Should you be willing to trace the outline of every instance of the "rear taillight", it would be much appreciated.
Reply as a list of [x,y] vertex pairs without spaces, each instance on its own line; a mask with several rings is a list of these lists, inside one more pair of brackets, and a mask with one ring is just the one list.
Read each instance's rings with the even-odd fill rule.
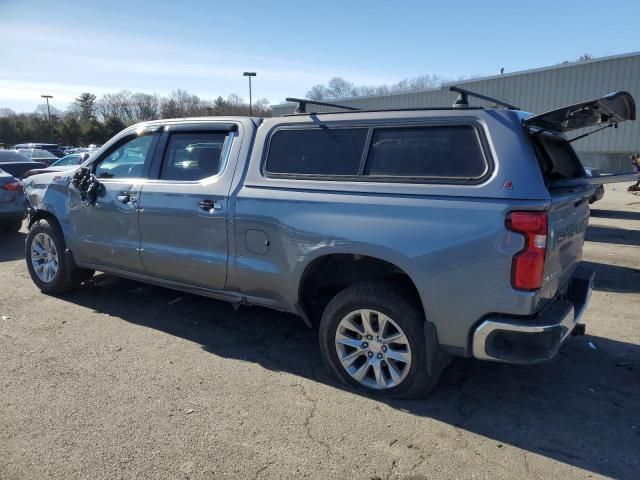
[[1,188],[7,191],[17,192],[21,192],[23,188],[22,184],[19,180],[15,180],[13,181],[5,184],[1,186],[0,187]]
[[512,266],[512,285],[514,289],[529,291],[539,289],[542,284],[547,243],[548,225],[547,212],[521,211],[508,213],[506,224],[508,229],[521,234],[525,237],[525,247],[513,257]]

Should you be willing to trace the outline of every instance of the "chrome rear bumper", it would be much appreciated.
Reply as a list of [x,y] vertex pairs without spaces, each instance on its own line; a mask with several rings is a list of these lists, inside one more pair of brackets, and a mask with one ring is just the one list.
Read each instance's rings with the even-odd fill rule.
[[581,266],[576,271],[570,282],[567,292],[555,299],[534,317],[530,318],[497,316],[485,319],[474,331],[472,342],[473,356],[478,359],[523,364],[539,363],[551,359],[557,352],[564,341],[579,322],[590,301],[595,271]]

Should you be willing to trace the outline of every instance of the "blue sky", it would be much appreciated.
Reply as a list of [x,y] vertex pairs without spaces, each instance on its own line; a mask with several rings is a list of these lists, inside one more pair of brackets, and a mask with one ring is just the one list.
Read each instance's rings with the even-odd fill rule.
[[254,83],[254,97],[280,102],[287,96],[302,96],[314,85],[338,75],[359,84],[393,83],[407,77],[432,74],[448,77],[497,74],[501,66],[508,72],[550,65],[575,58],[587,52],[599,57],[640,50],[640,1],[482,1],[433,2],[425,1],[240,1],[54,0],[0,0],[0,106],[29,112],[42,102],[39,97],[43,92],[54,96],[53,105],[62,108],[85,90],[99,95],[124,89],[164,94],[179,87],[206,98],[235,93],[247,98],[247,83],[241,72],[251,69],[259,74]]

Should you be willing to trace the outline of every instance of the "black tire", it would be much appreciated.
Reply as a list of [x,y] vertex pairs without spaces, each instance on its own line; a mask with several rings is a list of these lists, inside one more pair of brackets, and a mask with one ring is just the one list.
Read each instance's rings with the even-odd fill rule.
[[0,231],[3,233],[17,233],[21,229],[22,225],[22,219],[14,219],[8,220],[0,221]]
[[[443,357],[435,352],[427,352],[424,330],[424,316],[421,308],[398,288],[389,283],[368,281],[355,284],[338,293],[326,307],[319,326],[319,335],[321,354],[326,367],[343,382],[372,395],[409,399],[424,398],[436,384],[444,365],[433,365],[434,359],[437,363]],[[342,319],[350,313],[360,309],[369,309],[378,311],[389,317],[400,326],[409,342],[411,353],[411,363],[408,374],[397,386],[384,389],[376,389],[363,385],[353,378],[341,365],[335,343],[336,332]],[[427,368],[428,361],[433,363]]]
[[[67,254],[63,235],[59,226],[53,221],[45,219],[41,219],[34,223],[30,229],[26,241],[25,256],[28,270],[32,280],[40,290],[44,293],[53,295],[62,293],[78,287],[84,279],[89,278],[94,272],[78,268],[73,261],[71,255]],[[58,255],[58,268],[51,280],[46,282],[39,278],[35,271],[31,258],[31,252],[34,239],[39,233],[43,233],[49,236],[52,240]]]

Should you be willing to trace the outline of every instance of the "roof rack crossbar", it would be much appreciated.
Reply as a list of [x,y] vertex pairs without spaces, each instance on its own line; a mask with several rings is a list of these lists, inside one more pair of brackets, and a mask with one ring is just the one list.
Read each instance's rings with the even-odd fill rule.
[[[496,104],[501,105],[509,109],[514,110],[520,110],[520,108],[503,101],[487,96],[468,90],[455,86],[451,86],[448,90],[455,92],[460,93],[461,97],[470,96],[478,98],[489,102],[493,102]],[[458,105],[458,100],[456,102]]]
[[306,113],[306,104],[310,104],[330,107],[343,109],[348,110],[358,111],[361,109],[354,107],[348,106],[331,103],[317,101],[305,99],[291,98],[284,99],[289,102],[295,102],[298,104],[295,110],[295,114],[301,114]]

